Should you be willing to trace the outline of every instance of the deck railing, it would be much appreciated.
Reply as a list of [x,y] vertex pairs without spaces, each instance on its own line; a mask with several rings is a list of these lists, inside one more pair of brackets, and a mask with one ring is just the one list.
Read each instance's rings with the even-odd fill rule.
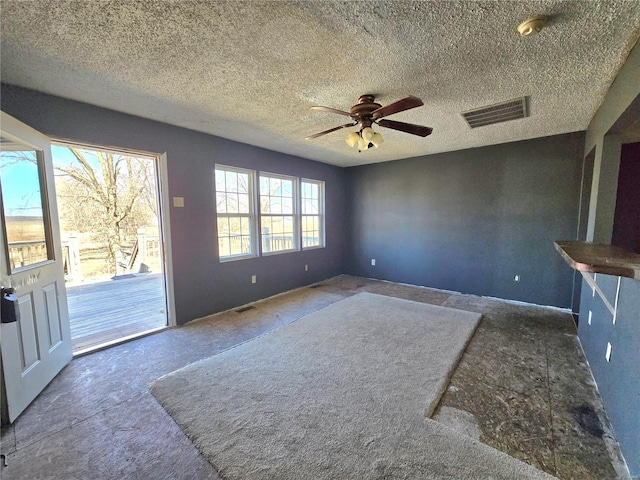
[[48,260],[46,241],[42,240],[38,241],[14,242],[8,244],[9,250],[9,258],[10,266],[12,270],[44,261]]
[[[223,237],[220,247],[223,252],[230,251],[232,255],[240,255],[252,252],[250,236],[246,235],[231,235],[228,237]],[[266,253],[290,250],[295,249],[293,236],[287,235],[268,235],[264,234],[262,237],[262,251]],[[302,246],[311,246],[320,244],[318,236],[302,236]]]
[[251,252],[251,242],[249,236],[235,235],[231,235],[229,238],[230,251],[231,251],[233,255],[241,254]]
[[292,236],[280,235],[262,235],[263,249],[264,252],[274,252],[294,249],[294,244]]

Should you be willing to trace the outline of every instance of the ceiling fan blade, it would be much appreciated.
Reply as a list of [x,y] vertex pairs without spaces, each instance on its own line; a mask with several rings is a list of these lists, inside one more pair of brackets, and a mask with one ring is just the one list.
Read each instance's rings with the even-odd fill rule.
[[432,128],[424,126],[384,119],[382,119],[376,122],[380,126],[388,128],[423,137],[425,137],[431,134],[433,130]]
[[306,140],[313,139],[327,134],[344,128],[351,127],[356,125],[356,123],[348,123],[350,124],[346,124],[326,130],[309,136],[304,139]]
[[351,117],[351,114],[347,112],[329,107],[323,106],[312,106],[311,109],[316,110],[328,112]]
[[374,119],[377,119],[403,111],[418,107],[423,105],[422,100],[414,96],[409,96],[405,98],[398,101],[385,106],[383,106],[373,111],[371,114]]

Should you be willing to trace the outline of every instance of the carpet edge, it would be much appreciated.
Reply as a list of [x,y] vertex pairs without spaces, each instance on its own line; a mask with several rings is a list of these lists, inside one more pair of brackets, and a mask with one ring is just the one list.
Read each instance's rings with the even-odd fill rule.
[[449,385],[453,376],[459,365],[465,353],[467,348],[471,342],[481,323],[484,318],[484,314],[478,314],[478,318],[473,329],[468,336],[465,342],[457,356],[443,383],[441,388],[437,394],[437,399],[432,402],[425,412],[425,417],[430,419],[437,408],[440,404],[443,396]]

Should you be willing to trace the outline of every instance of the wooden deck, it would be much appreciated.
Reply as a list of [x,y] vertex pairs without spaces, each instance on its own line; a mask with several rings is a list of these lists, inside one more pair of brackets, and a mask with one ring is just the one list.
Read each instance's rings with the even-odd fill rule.
[[67,292],[73,349],[75,354],[126,337],[166,326],[167,322],[165,294],[162,274],[150,274],[136,277],[77,286],[67,286]]

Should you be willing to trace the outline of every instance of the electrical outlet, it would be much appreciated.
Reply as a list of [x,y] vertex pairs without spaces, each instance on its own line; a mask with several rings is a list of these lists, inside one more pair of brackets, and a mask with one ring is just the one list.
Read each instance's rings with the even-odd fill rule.
[[253,284],[257,283],[257,277],[256,275],[252,275],[251,279],[251,283]]
[[376,261],[375,259],[371,259],[371,265],[374,266],[376,265]]
[[305,264],[305,268],[304,266],[305,271],[308,271],[308,264]]

